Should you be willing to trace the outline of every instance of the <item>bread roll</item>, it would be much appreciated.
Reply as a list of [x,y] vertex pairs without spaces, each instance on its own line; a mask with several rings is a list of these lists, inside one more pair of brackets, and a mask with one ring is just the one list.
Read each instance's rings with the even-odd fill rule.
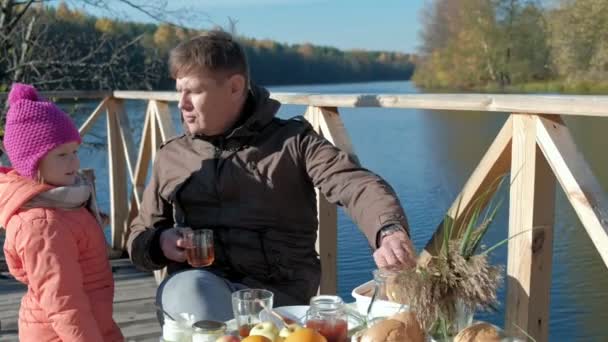
[[394,315],[387,319],[380,321],[364,332],[359,341],[362,342],[425,342],[425,336],[415,315],[410,312],[405,312]]
[[488,323],[480,322],[466,328],[459,332],[454,339],[454,342],[500,342],[502,339],[501,333],[492,325]]

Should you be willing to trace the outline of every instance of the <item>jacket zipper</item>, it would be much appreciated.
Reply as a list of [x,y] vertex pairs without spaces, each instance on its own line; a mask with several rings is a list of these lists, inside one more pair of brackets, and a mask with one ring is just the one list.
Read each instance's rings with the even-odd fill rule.
[[214,156],[216,164],[216,182],[215,186],[218,200],[218,206],[222,207],[221,206],[222,200],[220,185],[220,170],[223,161],[221,157],[224,147],[225,142],[223,137],[220,137],[218,143],[214,145]]

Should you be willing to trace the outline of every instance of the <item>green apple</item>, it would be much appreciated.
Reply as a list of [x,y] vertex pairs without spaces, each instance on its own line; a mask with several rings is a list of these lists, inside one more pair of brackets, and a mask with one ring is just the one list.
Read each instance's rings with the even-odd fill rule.
[[261,322],[252,327],[249,334],[250,336],[255,335],[259,336],[263,336],[269,339],[270,341],[274,341],[278,335],[279,332],[275,325],[271,322]]
[[279,331],[279,336],[282,338],[287,338],[290,334],[303,328],[302,326],[296,323],[292,323],[292,324],[287,325],[287,327],[282,328],[280,332]]

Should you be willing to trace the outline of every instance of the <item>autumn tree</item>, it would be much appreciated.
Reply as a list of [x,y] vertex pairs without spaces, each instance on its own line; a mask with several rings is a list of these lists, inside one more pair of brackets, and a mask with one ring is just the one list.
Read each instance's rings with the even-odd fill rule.
[[[107,19],[95,19],[80,10],[71,9],[66,2],[60,2],[55,8],[46,8],[50,0],[0,0],[0,91],[5,90],[9,83],[20,81],[32,83],[42,88],[66,89],[73,88],[88,81],[88,87],[95,85],[103,88],[124,86],[126,82],[140,83],[142,77],[155,74],[150,69],[139,74],[128,74],[125,61],[138,53],[132,50],[144,37],[118,33],[122,30]],[[167,1],[159,0],[118,0],[156,20],[167,23],[172,19],[180,19],[167,9]],[[109,1],[99,0],[72,0],[71,3],[92,6],[112,11]],[[56,27],[53,20],[69,25],[76,25],[76,31],[52,32]],[[79,70],[98,70],[101,74],[92,78],[88,75],[81,79],[79,75],[87,75]],[[122,74],[122,83],[117,83],[117,74]],[[159,61],[154,61],[146,66],[157,65]]]
[[605,81],[608,77],[608,1],[602,0],[562,0],[558,8],[553,11],[550,19],[551,35],[551,51],[555,66],[560,76],[569,81],[585,80],[594,81]]
[[547,26],[543,11],[535,1],[517,0],[433,0],[423,9],[421,18],[423,25],[421,33],[422,43],[422,60],[413,79],[420,85],[430,87],[471,88],[489,85],[507,86],[513,83],[524,82],[545,77],[548,72],[549,49],[547,42]]

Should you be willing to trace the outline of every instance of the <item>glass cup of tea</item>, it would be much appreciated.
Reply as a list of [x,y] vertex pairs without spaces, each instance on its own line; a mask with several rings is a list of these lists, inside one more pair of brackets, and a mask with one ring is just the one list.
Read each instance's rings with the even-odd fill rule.
[[262,289],[244,289],[232,293],[232,306],[235,319],[239,334],[243,338],[249,336],[249,332],[254,325],[261,322],[259,313],[265,309],[271,309],[273,306],[273,293],[270,291]]
[[185,244],[186,257],[189,264],[193,267],[205,267],[211,265],[214,261],[215,256],[214,252],[213,237],[213,231],[208,229],[198,229],[196,230],[188,229],[183,230],[183,237]]

